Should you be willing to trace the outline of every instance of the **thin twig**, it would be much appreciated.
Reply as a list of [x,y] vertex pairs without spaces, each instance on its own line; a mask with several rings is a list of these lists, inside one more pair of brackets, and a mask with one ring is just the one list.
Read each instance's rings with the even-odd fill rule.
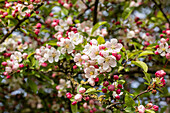
[[141,95],[149,92],[152,90],[144,90],[146,91],[142,92],[132,99],[135,100]]
[[[16,30],[18,28],[19,28],[22,23],[30,17],[25,17],[21,20],[19,20],[19,22],[15,25],[17,26],[15,26],[5,35],[4,35],[0,41],[0,44],[2,44],[9,35],[13,33],[12,32]],[[37,5],[37,7],[36,7],[32,10],[30,14],[33,14],[34,12],[35,11],[43,5],[45,3],[41,2],[43,3]]]
[[97,22],[97,12],[99,0],[96,0],[95,3],[94,13],[93,18],[93,24],[94,26]]
[[170,24],[170,22],[167,16],[163,10],[161,6],[161,4],[156,4],[158,3],[154,0],[152,0],[155,4],[160,10],[169,24]]

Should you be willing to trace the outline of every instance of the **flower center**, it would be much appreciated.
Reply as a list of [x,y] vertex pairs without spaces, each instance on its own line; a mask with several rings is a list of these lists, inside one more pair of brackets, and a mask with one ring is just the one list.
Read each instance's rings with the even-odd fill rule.
[[62,30],[64,27],[65,26],[61,26]]
[[110,47],[113,49],[115,49],[115,46],[113,45]]
[[77,37],[75,37],[74,36],[73,41],[76,41]]
[[52,57],[55,57],[56,55],[56,53],[54,53],[53,52]]
[[100,53],[97,51],[94,53],[97,55]]
[[69,48],[69,44],[67,44],[66,43],[65,48]]
[[162,51],[165,51],[167,49],[163,48],[162,47]]
[[90,75],[94,75],[94,71],[93,73],[91,70]]
[[107,58],[106,57],[105,62],[108,62],[109,60],[109,58]]

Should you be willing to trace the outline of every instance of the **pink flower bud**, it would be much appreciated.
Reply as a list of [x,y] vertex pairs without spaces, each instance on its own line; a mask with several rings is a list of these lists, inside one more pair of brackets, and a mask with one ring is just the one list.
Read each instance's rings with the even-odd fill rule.
[[93,110],[90,110],[90,113],[94,113]]
[[163,37],[165,36],[162,34],[160,34],[161,39]]
[[107,87],[109,84],[109,82],[108,81],[104,81],[103,86]]
[[87,96],[85,99],[85,101],[89,101],[90,98]]
[[99,77],[95,78],[95,82],[99,82],[99,78],[97,78]]
[[24,67],[24,64],[19,64],[19,67],[22,68]]
[[56,73],[53,73],[52,76],[54,79],[56,75]]
[[7,65],[7,62],[2,62],[2,65],[5,66]]
[[111,54],[115,57],[117,57],[117,53],[115,52],[114,52]]
[[4,12],[3,15],[4,17],[8,15],[8,12]]
[[37,23],[36,26],[37,29],[40,29],[41,27],[41,23]]
[[148,107],[146,108],[150,108],[148,109],[152,108],[153,104],[152,103],[148,103],[146,106]]
[[122,89],[122,85],[120,84],[118,84],[117,88],[118,88]]
[[76,105],[77,103],[77,101],[73,101],[72,104],[72,105]]
[[67,9],[70,9],[70,5],[66,3],[65,2],[63,6]]
[[25,13],[27,14],[24,16],[29,17],[32,15],[30,13]]
[[46,64],[45,62],[41,64],[43,68],[44,67],[47,67],[47,62]]
[[9,75],[6,76],[7,80],[8,79],[12,77]]
[[159,52],[157,51],[153,52],[156,54],[154,55],[159,55]]
[[159,45],[157,45],[156,44],[155,49],[159,48]]
[[118,75],[114,75],[113,77],[116,81],[117,79],[118,81],[119,77]]
[[84,103],[83,106],[85,109],[88,109],[88,107],[87,103]]
[[93,108],[93,112],[96,112],[98,110],[95,108]]
[[[59,90],[60,88],[59,84],[57,87],[56,85],[56,89]],[[67,95],[67,94],[66,93],[66,95]]]
[[71,99],[72,97],[71,93],[67,93],[66,95],[68,99]]
[[120,96],[118,95],[114,98],[119,100],[120,98]]
[[157,111],[159,110],[159,107],[156,105],[154,105],[153,108],[156,112]]
[[40,30],[39,29],[35,29],[34,32],[37,36],[40,32]]
[[147,33],[145,34],[148,36],[151,34]]
[[160,70],[156,72],[155,75],[157,77],[163,77],[167,74],[166,73],[164,70]]
[[20,70],[17,70],[17,73],[20,73]]
[[9,74],[7,72],[3,72],[3,75],[7,76]]
[[85,93],[86,91],[87,90],[83,87],[82,86],[79,90],[80,93]]
[[107,93],[107,89],[105,88],[103,89],[102,90],[103,93]]
[[121,54],[119,54],[116,56],[116,60],[119,61],[121,58]]
[[75,100],[79,102],[82,101],[82,95],[80,94],[76,94],[74,98]]
[[120,94],[121,90],[119,89],[117,89],[116,92],[118,94]]
[[170,59],[170,53],[167,53],[166,56],[167,59]]
[[108,88],[109,91],[114,91],[114,85],[109,85]]
[[139,113],[144,113],[145,111],[145,107],[143,105],[139,105],[141,106],[138,106],[138,109]]
[[74,64],[73,69],[77,69],[77,65],[75,65]]

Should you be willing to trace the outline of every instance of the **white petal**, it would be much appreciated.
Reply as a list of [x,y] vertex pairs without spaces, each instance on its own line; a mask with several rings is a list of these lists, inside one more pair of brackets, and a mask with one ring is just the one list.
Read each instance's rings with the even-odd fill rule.
[[49,63],[53,63],[54,59],[53,61],[53,57],[49,57],[48,59]]

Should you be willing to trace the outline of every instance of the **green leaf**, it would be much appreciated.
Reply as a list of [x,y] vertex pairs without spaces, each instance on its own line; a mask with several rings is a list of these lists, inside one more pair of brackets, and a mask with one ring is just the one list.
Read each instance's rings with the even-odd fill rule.
[[118,83],[120,84],[124,84],[125,82],[125,80],[119,80]]
[[105,21],[103,22],[99,22],[93,26],[91,34],[91,36],[94,32],[95,31],[102,25],[107,24],[107,22]]
[[125,111],[130,113],[134,112],[133,108],[128,106],[128,107],[125,108]]
[[140,54],[138,57],[144,56],[147,55],[154,54],[153,51],[151,51],[147,50],[149,51],[144,51],[141,53]]
[[136,46],[140,49],[143,49],[143,45],[139,43],[135,42],[131,42],[129,43]]
[[105,43],[105,39],[102,37],[100,36],[97,38],[98,44],[104,44]]
[[147,72],[143,71],[143,72],[145,75],[145,77],[144,77],[148,82],[150,85],[151,79],[150,73],[149,75]]
[[119,72],[125,68],[123,66],[119,66],[118,71]]
[[33,52],[31,53],[27,56],[27,59],[32,56],[35,52]]
[[134,7],[127,7],[124,11],[122,15],[122,17],[124,20],[127,19],[134,9]]
[[77,113],[78,112],[77,107],[77,103],[76,105],[72,105],[71,103],[71,109],[72,113]]
[[125,104],[128,106],[133,107],[135,105],[135,101],[129,96],[131,95],[126,94],[125,97]]
[[154,113],[156,112],[148,109],[146,109],[145,112],[148,113]]
[[24,7],[22,10],[22,12],[26,11],[28,8],[29,7]]
[[35,94],[37,90],[38,89],[36,83],[35,85],[35,81],[34,83],[31,79],[27,79],[28,84]]
[[136,65],[141,68],[146,72],[148,71],[148,66],[146,65],[147,64],[142,61],[132,61],[131,63]]
[[90,88],[84,93],[93,93],[98,91],[94,88]]

